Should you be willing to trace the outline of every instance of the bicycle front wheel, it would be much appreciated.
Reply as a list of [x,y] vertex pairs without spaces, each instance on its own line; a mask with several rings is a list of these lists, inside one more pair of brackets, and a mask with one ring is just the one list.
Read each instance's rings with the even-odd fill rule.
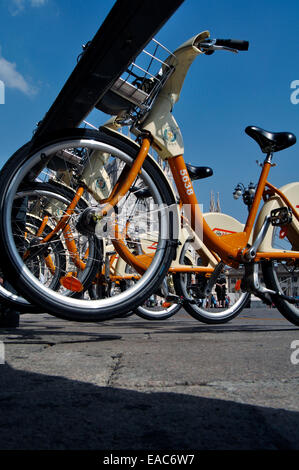
[[[61,318],[78,321],[103,321],[126,313],[136,308],[157,289],[168,269],[174,254],[175,249],[169,227],[169,218],[164,208],[174,203],[173,196],[165,178],[155,162],[147,157],[140,174],[136,177],[135,186],[148,189],[150,202],[147,213],[148,218],[153,225],[156,236],[156,249],[150,263],[142,273],[138,272],[134,283],[130,283],[125,291],[116,291],[114,295],[105,296],[105,288],[101,298],[91,300],[86,289],[83,295],[73,297],[60,290],[56,291],[46,284],[26,263],[24,257],[24,246],[22,238],[14,236],[16,216],[24,223],[32,210],[28,205],[16,215],[14,202],[18,193],[34,183],[41,182],[47,183],[62,181],[75,191],[80,187],[87,189],[92,203],[98,205],[111,194],[120,175],[131,166],[139,150],[138,146],[122,140],[116,136],[85,129],[75,129],[61,132],[44,142],[40,142],[33,150],[29,144],[20,149],[7,163],[3,168],[0,183],[0,207],[1,211],[0,230],[0,240],[1,264],[9,281],[13,281],[18,291],[31,302],[39,306],[46,311]],[[136,197],[133,192],[126,196],[117,209],[117,214],[131,207]],[[85,235],[85,227],[79,224],[74,210],[68,218],[80,233]],[[134,229],[130,234],[130,239],[126,241],[126,247],[134,257]],[[51,193],[48,198],[48,203],[51,207]],[[64,226],[57,234],[61,237]],[[65,245],[64,249],[66,256],[68,249]],[[140,234],[140,225],[136,233]],[[119,215],[117,221],[121,224]]]
[[6,280],[1,267],[0,268],[0,302],[7,307],[19,312],[26,313],[40,313],[40,309],[36,306],[32,304],[23,297],[19,295],[15,288]]

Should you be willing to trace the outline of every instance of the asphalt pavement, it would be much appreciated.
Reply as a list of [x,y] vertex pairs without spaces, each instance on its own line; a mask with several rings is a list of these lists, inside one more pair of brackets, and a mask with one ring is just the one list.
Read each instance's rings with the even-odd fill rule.
[[19,329],[0,329],[0,344],[2,353],[0,399],[0,449],[5,450],[149,450],[272,450],[299,450],[299,404],[298,395],[299,373],[299,329],[283,318],[275,308],[250,308],[228,324],[213,326],[201,324],[182,311],[170,319],[160,322],[143,320],[136,316],[99,323],[78,323],[61,320],[47,314],[26,314],[21,316]]

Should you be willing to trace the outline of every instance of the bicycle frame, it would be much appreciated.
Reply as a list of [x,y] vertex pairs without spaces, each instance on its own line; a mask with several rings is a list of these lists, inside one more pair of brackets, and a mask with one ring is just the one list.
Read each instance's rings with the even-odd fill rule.
[[[243,231],[225,235],[219,236],[211,229],[205,220],[199,206],[193,187],[183,156],[180,156],[169,159],[169,163],[176,186],[183,204],[190,206],[191,210],[190,225],[194,232],[196,226],[203,226],[203,244],[211,251],[217,253],[222,260],[227,264],[233,266],[245,261],[248,250],[248,243],[251,236],[260,203],[267,187],[281,198],[286,205],[291,209],[297,221],[299,221],[299,217],[298,213],[287,197],[280,190],[276,188],[267,181],[268,174],[271,167],[271,162],[268,155],[265,161],[257,187],[255,197]],[[255,257],[249,261],[257,261],[261,259],[276,259],[299,258],[299,252],[276,251],[257,252]],[[120,240],[118,247],[118,251],[122,257],[126,257],[127,250]],[[130,177],[134,182],[135,176],[133,171],[130,171]],[[116,192],[113,197],[122,197]],[[129,263],[133,263],[132,259],[126,258]],[[181,269],[187,271],[187,267]],[[145,269],[144,265],[139,268]]]
[[[198,46],[201,41],[210,37],[209,31],[204,31],[181,45],[168,60],[169,64],[175,65],[175,70],[158,96],[152,108],[142,124],[142,132],[149,132],[152,139],[152,144],[162,160],[168,160],[174,180],[183,204],[191,206],[191,215],[190,222],[193,230],[198,226],[202,226],[203,242],[208,249],[215,253],[228,265],[236,266],[243,261],[249,261],[248,255],[248,243],[253,233],[254,224],[257,216],[259,206],[263,196],[266,197],[266,187],[271,189],[273,193],[277,194],[286,206],[292,210],[293,215],[297,222],[295,229],[299,237],[299,228],[298,224],[299,218],[298,212],[284,192],[276,188],[267,181],[268,176],[271,166],[272,155],[268,155],[264,162],[262,170],[257,187],[255,197],[243,231],[226,235],[220,237],[212,231],[204,219],[193,188],[183,156],[184,150],[181,132],[172,113],[173,106],[178,101],[183,82],[189,68],[195,58],[203,53]],[[299,252],[292,252],[268,250],[264,252],[257,252],[250,261],[257,261],[263,259],[299,259]],[[117,120],[110,120],[105,124],[111,129],[117,130]],[[140,137],[140,131],[133,127],[131,131]],[[133,181],[135,176],[132,167],[129,177]],[[257,225],[261,225],[260,220]],[[254,232],[254,237],[258,236]]]
[[[213,232],[203,218],[203,243],[211,250],[216,252],[228,265],[232,265],[235,261],[240,262],[246,260],[246,254],[248,250],[247,245],[253,229],[254,224],[262,197],[265,192],[265,187],[269,188],[282,199],[285,204],[291,209],[297,221],[299,221],[299,214],[286,196],[280,190],[276,188],[267,181],[267,177],[271,166],[268,156],[264,164],[258,184],[254,200],[245,225],[244,231],[226,235],[219,237]],[[184,204],[189,204],[192,208],[192,216],[191,225],[193,229],[196,222],[202,219],[202,214],[200,210],[190,177],[182,155],[169,160],[169,164],[177,187],[181,198]],[[261,259],[279,259],[294,258],[299,259],[299,252],[288,252],[271,251],[267,252],[258,252],[252,261],[257,261]]]
[[[169,269],[169,273],[200,273],[211,274],[220,260],[216,254],[206,248],[189,225],[188,228],[184,227],[180,230],[179,243],[177,251],[176,258],[172,263]],[[152,252],[155,248],[156,242],[151,243],[148,239],[148,233],[146,240],[142,244],[142,238],[140,242],[143,255],[133,255],[126,247],[124,243],[125,233],[123,237],[115,238],[110,248],[108,246],[107,251],[111,253],[115,249],[116,253],[111,256],[109,267],[111,273],[110,280],[120,280],[125,278],[129,279],[129,275],[124,274],[127,263],[137,270],[141,268],[140,272],[144,272],[145,265],[149,264],[153,256]],[[224,214],[209,213],[205,216],[213,230],[235,233],[244,226],[235,219]],[[180,263],[181,254],[185,244],[188,240],[192,240],[194,244],[194,250],[205,260],[206,266],[200,266],[194,265],[192,257],[189,258],[190,265]],[[138,263],[142,258],[144,265]]]
[[[220,258],[228,265],[235,266],[244,261],[248,249],[247,245],[251,236],[259,204],[264,195],[265,200],[267,192],[265,188],[269,188],[271,192],[277,194],[287,206],[291,208],[297,220],[299,220],[297,211],[282,191],[276,188],[266,180],[271,166],[270,160],[266,159],[258,185],[254,201],[243,231],[236,231],[230,234],[219,236],[211,229],[201,212],[183,157],[179,156],[169,159],[169,164],[183,204],[187,204],[191,207],[190,230],[201,248],[197,248],[198,255],[205,249],[212,264],[211,266],[185,266],[176,261],[170,268],[170,272],[199,272],[212,273]],[[101,201],[106,203],[101,215],[97,217],[101,219],[126,194],[127,188],[131,186],[139,172],[149,147],[149,140],[147,136],[134,165],[130,168],[125,166],[116,184],[107,198]],[[139,274],[143,274],[149,265],[153,255],[146,253],[139,255],[134,255],[127,247],[124,241],[124,236],[118,232],[118,227],[116,223],[115,227],[115,237],[113,241],[114,248],[123,261],[133,267]],[[61,228],[63,232],[68,249],[75,263],[79,269],[84,269],[85,264],[80,258],[76,250],[76,245],[72,238],[67,222],[83,192],[83,188],[79,187],[74,199],[53,231],[42,242],[49,240]],[[299,253],[289,252],[280,252],[276,251],[257,252],[253,262],[261,259],[298,258]],[[123,269],[115,269],[119,273],[113,277],[116,281],[120,276],[133,279],[135,275],[126,275]],[[199,239],[195,231],[196,225],[203,226],[203,241]]]

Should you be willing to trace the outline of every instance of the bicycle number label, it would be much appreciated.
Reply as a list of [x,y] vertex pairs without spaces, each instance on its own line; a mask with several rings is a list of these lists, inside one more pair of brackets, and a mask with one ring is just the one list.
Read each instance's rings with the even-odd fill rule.
[[186,169],[182,169],[184,170],[180,170],[181,179],[182,179],[184,186],[186,190],[186,193],[189,195],[193,194],[193,191],[191,181],[189,177],[188,173]]

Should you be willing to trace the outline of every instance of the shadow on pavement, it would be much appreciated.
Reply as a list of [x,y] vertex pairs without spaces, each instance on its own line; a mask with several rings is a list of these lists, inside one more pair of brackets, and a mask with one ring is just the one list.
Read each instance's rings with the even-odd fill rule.
[[[95,323],[85,324],[81,331],[79,329],[67,328],[68,324],[63,324],[60,326],[56,324],[52,326],[48,324],[38,323],[35,321],[30,322],[27,318],[25,326],[23,329],[21,324],[19,328],[0,328],[0,334],[6,339],[9,344],[28,344],[32,343],[37,344],[45,344],[49,345],[56,344],[60,342],[67,343],[74,343],[99,342],[116,340],[120,340],[122,337],[121,335],[108,332],[94,331]],[[79,327],[77,323],[75,327]]]
[[[270,332],[282,332],[297,331],[299,328],[285,321],[281,326],[279,323],[263,324],[256,323],[253,317],[250,324],[242,323],[233,321],[225,324],[211,325],[201,323],[196,320],[184,321],[173,319],[162,321],[149,321],[132,317],[128,320],[116,319],[104,322],[96,323],[84,323],[81,330],[78,323],[70,322],[70,327],[68,330],[68,323],[57,324],[57,319],[49,317],[46,323],[40,322],[26,318],[25,329],[21,323],[20,328],[13,329],[1,328],[0,333],[4,336],[8,335],[7,337],[9,344],[20,344],[23,342],[27,344],[31,342],[35,344],[56,344],[60,342],[67,343],[85,343],[121,340],[123,336],[136,332],[166,335],[173,334],[198,334],[245,333],[253,332],[257,333]],[[105,329],[101,330],[102,325]],[[53,325],[50,323],[53,319]],[[53,342],[50,340],[53,336]]]
[[285,410],[254,406],[228,401],[198,397],[185,394],[166,392],[157,392],[149,393],[118,388],[96,386],[92,384],[51,376],[17,370],[8,365],[0,365],[1,382],[0,401],[0,449],[69,450],[79,449],[116,450],[159,450],[170,449],[174,450],[255,449],[299,449],[298,435],[299,421],[299,413]]

